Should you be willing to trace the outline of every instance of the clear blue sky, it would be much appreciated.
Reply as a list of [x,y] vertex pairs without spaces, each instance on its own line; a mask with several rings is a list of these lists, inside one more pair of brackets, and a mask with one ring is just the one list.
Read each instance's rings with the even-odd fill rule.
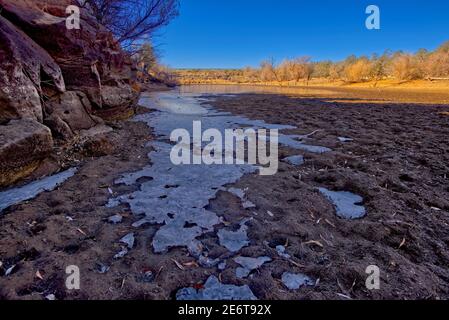
[[[164,63],[176,68],[236,68],[249,65],[256,66],[261,60],[272,57],[279,61],[283,59],[304,55],[312,56],[314,60],[332,59],[339,60],[353,53],[357,55],[376,53],[382,53],[385,49],[415,51],[420,48],[434,49],[440,44],[449,39],[449,0],[313,0],[181,0],[180,16],[166,28],[156,40]],[[365,27],[365,8],[371,4],[379,5],[381,12],[381,30],[368,31]]]

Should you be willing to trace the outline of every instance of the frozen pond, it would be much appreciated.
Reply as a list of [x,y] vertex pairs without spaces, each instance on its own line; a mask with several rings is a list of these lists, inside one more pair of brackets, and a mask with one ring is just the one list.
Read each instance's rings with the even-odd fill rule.
[[[224,186],[235,183],[246,174],[258,172],[258,166],[246,164],[208,165],[204,164],[188,165],[174,165],[169,156],[174,145],[169,142],[171,133],[177,129],[185,129],[193,136],[193,121],[201,121],[202,130],[217,129],[224,134],[226,129],[245,128],[286,130],[294,127],[277,124],[272,124],[259,120],[252,120],[242,116],[235,116],[228,113],[219,112],[207,105],[200,103],[208,100],[194,94],[171,92],[148,94],[142,97],[140,104],[158,111],[137,116],[134,121],[143,121],[154,129],[158,139],[150,144],[155,150],[148,155],[152,164],[139,171],[123,175],[115,184],[135,185],[144,178],[139,190],[110,200],[108,206],[113,207],[123,204],[129,205],[135,216],[140,218],[133,226],[138,227],[146,224],[161,225],[151,242],[156,253],[165,252],[173,247],[202,248],[196,239],[206,232],[214,231],[214,226],[221,224],[223,220],[213,212],[205,209],[209,203]],[[220,243],[231,251],[236,252],[249,243],[246,239],[246,226],[244,222],[238,231],[223,229],[218,231]],[[278,143],[300,150],[321,153],[330,150],[326,148],[304,144],[301,140],[303,136],[280,134]],[[196,252],[197,256],[201,257],[201,252]]]

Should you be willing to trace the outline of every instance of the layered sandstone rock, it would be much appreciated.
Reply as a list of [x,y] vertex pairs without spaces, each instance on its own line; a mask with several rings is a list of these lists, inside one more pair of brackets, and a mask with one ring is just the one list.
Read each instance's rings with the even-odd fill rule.
[[53,148],[53,141],[50,129],[37,121],[29,119],[22,119],[20,120],[12,120],[6,125],[0,126],[0,187],[13,183],[29,174],[38,167],[41,161],[49,155]]
[[78,131],[88,129],[94,126],[98,123],[91,114],[92,112],[92,107],[86,95],[81,92],[68,91],[53,98],[45,103],[44,111],[45,117],[44,123],[49,126],[56,137],[67,140],[73,137]]
[[[66,24],[66,8],[70,5],[80,5],[74,0],[0,0],[0,131],[2,135],[0,142],[1,156],[0,185],[5,185],[30,171],[36,163],[53,148],[53,137],[60,142],[69,142],[83,131],[89,129],[103,122],[97,115],[107,119],[114,119],[132,115],[139,94],[133,81],[135,71],[130,58],[122,50],[110,32],[96,22],[93,16],[85,9],[81,8],[80,29],[67,29]],[[26,127],[23,135],[14,135],[12,127],[21,130]],[[22,166],[23,174],[17,174]]]
[[3,123],[11,119],[26,118],[42,121],[43,117],[41,99],[42,89],[41,85],[42,79],[49,79],[57,92],[61,92],[65,91],[65,87],[64,82],[60,68],[53,59],[46,51],[36,44],[24,33],[0,15],[0,123]]
[[[132,87],[132,80],[136,71],[129,56],[124,53],[109,31],[97,23],[92,15],[86,9],[81,9],[80,30],[66,28],[66,8],[70,5],[77,4],[77,1],[69,0],[47,0],[43,1],[29,0],[0,0],[0,4],[3,8],[2,15],[20,28],[51,55],[60,67],[68,90],[81,91],[86,93],[91,101],[95,111],[101,110],[102,115],[107,116],[107,109],[113,109],[115,113],[118,107],[124,111],[136,102],[138,94]],[[112,96],[120,96],[119,100],[108,98]]]

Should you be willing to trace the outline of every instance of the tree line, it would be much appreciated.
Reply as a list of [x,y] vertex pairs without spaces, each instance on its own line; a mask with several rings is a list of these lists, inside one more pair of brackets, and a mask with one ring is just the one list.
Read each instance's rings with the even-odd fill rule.
[[381,55],[377,54],[359,57],[352,55],[341,61],[315,61],[310,57],[305,56],[291,59],[286,59],[277,64],[272,58],[262,61],[258,67],[247,67],[242,69],[224,70],[178,70],[177,75],[182,83],[209,82],[207,83],[220,82],[255,83],[261,82],[276,83],[292,82],[306,84],[312,79],[326,79],[330,81],[343,81],[349,83],[394,79],[400,81],[427,79],[427,80],[444,79],[449,80],[449,40],[434,51],[422,49],[413,54],[400,51],[396,52],[386,51]]
[[[211,82],[215,81],[248,82],[301,82],[308,83],[312,78],[316,78],[352,82],[377,81],[385,79],[395,79],[401,81],[424,79],[449,79],[449,40],[434,51],[422,49],[413,54],[400,51],[396,52],[387,51],[381,55],[376,54],[358,57],[353,54],[342,61],[315,61],[310,57],[302,57],[286,59],[277,64],[273,59],[262,61],[258,67],[248,67],[237,70],[224,70],[190,72],[178,71],[176,76],[193,82],[206,79]],[[160,65],[151,42],[158,30],[172,21],[179,13],[179,0],[77,0],[81,5],[92,13],[100,23],[106,26],[114,35],[123,48],[131,54],[139,66],[142,73],[154,76],[162,81],[174,82],[175,78],[172,71],[168,67]]]
[[449,79],[449,40],[434,51],[429,51],[425,49],[421,49],[417,52],[413,54],[402,52],[403,51],[393,52],[387,51],[381,55],[375,54],[369,57],[365,56],[357,57],[353,54],[340,62],[326,61],[313,62],[311,57],[301,57],[293,59],[286,59],[277,65],[273,59],[269,60],[263,61],[258,68],[247,67],[242,70],[242,77],[250,82],[295,81],[295,82],[304,81],[308,81],[313,78],[323,78],[333,80],[342,80],[348,82],[379,81],[385,79],[395,79],[401,81],[425,79]]

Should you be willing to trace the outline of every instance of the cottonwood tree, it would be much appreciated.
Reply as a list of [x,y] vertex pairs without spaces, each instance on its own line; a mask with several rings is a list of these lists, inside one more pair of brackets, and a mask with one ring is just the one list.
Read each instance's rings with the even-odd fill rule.
[[179,14],[179,0],[81,0],[83,6],[89,9],[95,17],[99,23],[108,28],[122,45],[125,50],[136,52],[138,46],[146,39],[151,38],[161,27],[165,26]]
[[290,79],[290,66],[289,68],[290,61],[288,60],[283,60],[277,68],[277,73],[280,81],[289,81]]
[[318,78],[329,78],[330,76],[330,69],[333,64],[332,61],[320,61],[314,63],[314,68],[313,75],[311,76]]
[[369,79],[372,68],[372,63],[365,57],[359,59],[345,68],[345,76],[347,81],[354,82],[360,82]]
[[272,57],[272,59],[261,62],[260,67],[260,76],[262,81],[267,81],[269,82],[275,80],[279,82],[280,82],[279,75],[278,77],[278,72],[275,61]]
[[303,79],[308,83],[310,80],[314,71],[314,65],[311,61],[311,57],[306,56],[304,57],[300,57],[295,59],[293,63],[295,67],[296,77],[295,81],[296,79],[297,83],[300,79]]
[[449,42],[448,42],[439,47],[436,51],[432,53],[427,55],[424,61],[425,65],[426,75],[430,78],[445,78],[445,79],[449,78]]
[[260,76],[260,74],[259,70],[251,67],[245,67],[242,72],[243,76],[243,80],[246,81],[253,82],[258,80]]
[[395,56],[392,63],[392,72],[395,78],[402,81],[420,79],[422,78],[422,74],[417,61],[416,57],[410,54],[404,54],[402,53]]

